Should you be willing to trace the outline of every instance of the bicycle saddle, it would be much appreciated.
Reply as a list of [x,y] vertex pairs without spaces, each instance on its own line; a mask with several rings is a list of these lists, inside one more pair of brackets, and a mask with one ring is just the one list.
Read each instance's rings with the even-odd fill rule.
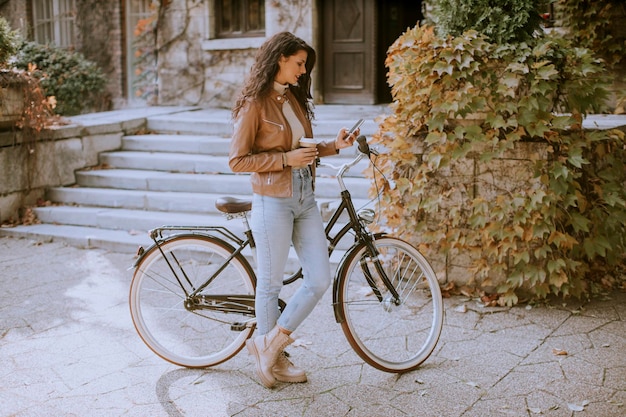
[[250,211],[252,206],[252,202],[247,199],[239,199],[232,197],[219,197],[215,203],[215,207],[220,211],[224,213],[234,214],[246,211]]

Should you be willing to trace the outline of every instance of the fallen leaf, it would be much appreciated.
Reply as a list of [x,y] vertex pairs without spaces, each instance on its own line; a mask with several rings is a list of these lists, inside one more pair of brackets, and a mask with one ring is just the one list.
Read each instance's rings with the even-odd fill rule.
[[579,405],[575,404],[568,403],[568,408],[573,411],[584,411],[584,407]]
[[312,342],[304,340],[305,339],[296,339],[291,345],[291,346],[296,347],[305,347],[305,348],[312,344]]
[[556,355],[564,355],[562,356],[568,355],[568,352],[564,350],[555,348],[553,348],[552,351],[553,354]]
[[460,313],[466,313],[467,311],[467,306],[464,304],[462,304],[458,306],[453,310]]
[[586,406],[590,403],[588,400],[584,400],[581,405],[570,403],[568,403],[568,408],[573,411],[584,411],[585,406]]
[[542,414],[542,410],[538,408],[528,408],[528,412],[529,411],[534,414]]
[[460,293],[465,296],[468,297],[472,297],[474,292],[475,291],[471,288],[466,286],[462,286],[464,287],[459,288]]

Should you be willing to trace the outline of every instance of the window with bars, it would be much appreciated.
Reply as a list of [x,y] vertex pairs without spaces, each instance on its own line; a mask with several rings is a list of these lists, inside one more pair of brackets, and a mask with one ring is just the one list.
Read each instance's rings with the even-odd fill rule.
[[46,44],[55,44],[56,46],[68,48],[74,45],[75,39],[75,21],[76,11],[75,0],[32,0],[33,24],[33,29],[34,40],[39,43]]
[[253,37],[265,36],[265,0],[216,0],[216,17],[217,29],[216,33],[218,38]]

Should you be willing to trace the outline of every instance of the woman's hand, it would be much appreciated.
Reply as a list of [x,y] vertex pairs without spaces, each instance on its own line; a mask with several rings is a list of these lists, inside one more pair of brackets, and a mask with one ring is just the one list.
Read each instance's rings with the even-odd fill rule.
[[318,151],[316,147],[304,147],[298,148],[285,153],[288,166],[293,166],[298,167],[312,164],[315,160],[318,155]]
[[351,135],[348,135],[348,128],[342,128],[339,132],[335,140],[335,145],[337,149],[341,149],[346,148],[352,146],[355,140],[360,133],[360,129],[356,129]]

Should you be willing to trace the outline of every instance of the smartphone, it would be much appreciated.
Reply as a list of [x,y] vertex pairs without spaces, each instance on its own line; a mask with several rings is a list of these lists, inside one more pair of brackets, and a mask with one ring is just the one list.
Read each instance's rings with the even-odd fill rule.
[[350,135],[355,131],[364,123],[364,119],[359,119],[352,127],[348,132],[347,131],[348,135]]

